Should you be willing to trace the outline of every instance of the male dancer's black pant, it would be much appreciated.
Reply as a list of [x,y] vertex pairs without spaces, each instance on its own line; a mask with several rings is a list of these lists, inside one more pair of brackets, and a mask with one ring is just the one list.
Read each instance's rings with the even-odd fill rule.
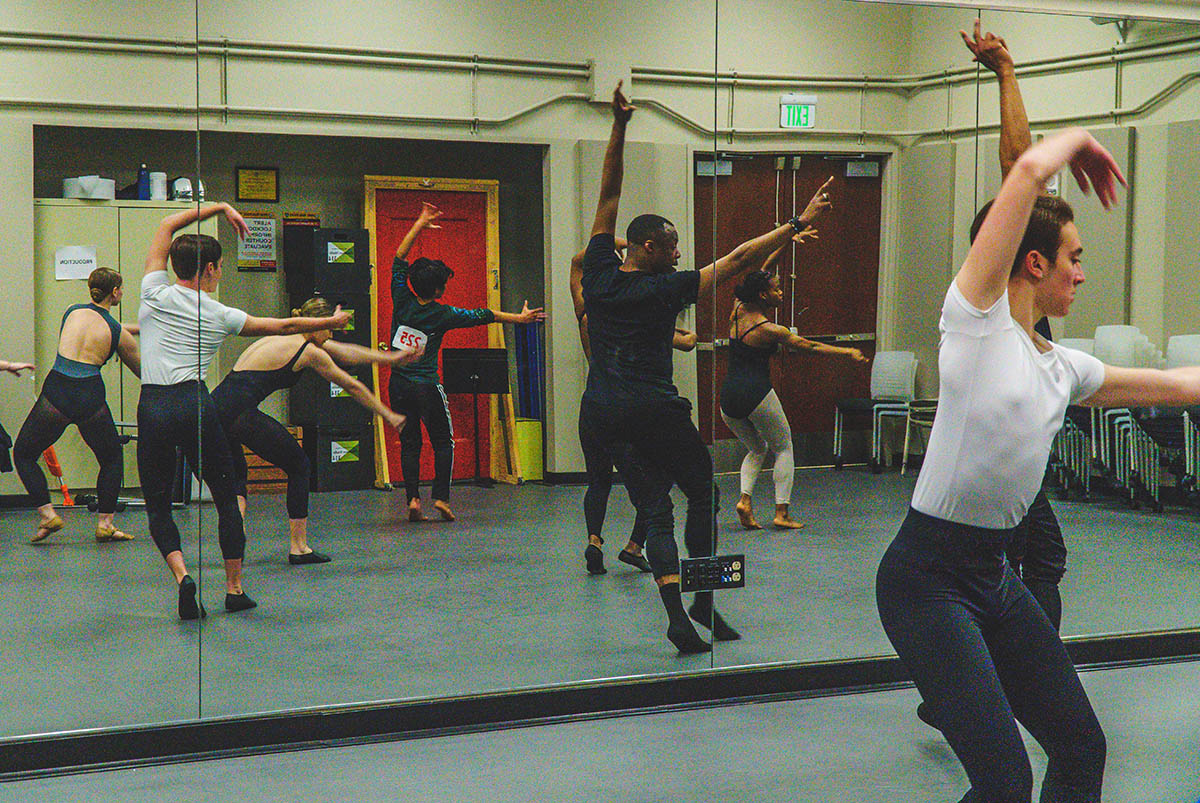
[[1106,754],[1106,740],[1066,649],[1040,606],[1007,565],[1003,552],[1013,531],[979,528],[942,520],[911,510],[879,565],[876,583],[877,604],[883,627],[946,738],[963,765],[972,787],[963,802],[1006,803],[1031,800],[1032,774],[1028,756],[1014,718],[1025,726],[1049,757],[1041,797],[1042,803],[1099,802]]
[[[613,483],[613,466],[626,478],[633,469],[629,464],[634,459],[632,447],[628,444],[616,444],[606,445],[600,437],[595,422],[581,409],[578,422],[579,437],[584,459],[588,483],[583,502],[585,520],[588,534],[600,537],[606,516],[607,506]],[[637,512],[630,540],[641,547],[645,547],[646,537],[645,519],[642,513]]]
[[138,428],[137,461],[146,504],[151,536],[163,555],[181,550],[180,533],[171,513],[171,487],[176,474],[176,449],[181,450],[191,468],[211,489],[218,516],[218,537],[224,560],[243,559],[245,540],[242,518],[237,505],[233,479],[234,471],[228,441],[221,425],[219,414],[204,384],[193,380],[173,385],[142,384],[137,413]]
[[677,396],[669,400],[634,406],[601,405],[583,399],[580,414],[595,426],[599,441],[612,451],[624,444],[632,447],[634,458],[623,472],[627,490],[646,527],[645,554],[656,578],[679,573],[679,557],[674,535],[673,506],[669,494],[672,484],[677,485],[688,499],[685,542],[689,555],[695,557],[715,555],[716,538],[717,491],[714,484],[712,458],[690,418],[690,403]]
[[408,501],[419,498],[420,460],[422,447],[421,424],[425,426],[434,454],[435,477],[432,490],[433,500],[448,501],[452,475],[454,450],[453,431],[446,395],[441,385],[434,382],[413,382],[393,372],[389,381],[389,399],[392,410],[407,416],[408,420],[399,437],[401,452],[401,468]]
[[1025,517],[1015,530],[1010,544],[1006,551],[1008,562],[1045,612],[1057,631],[1061,626],[1062,606],[1059,584],[1065,572],[1067,552],[1059,523],[1044,491],[1040,489]]

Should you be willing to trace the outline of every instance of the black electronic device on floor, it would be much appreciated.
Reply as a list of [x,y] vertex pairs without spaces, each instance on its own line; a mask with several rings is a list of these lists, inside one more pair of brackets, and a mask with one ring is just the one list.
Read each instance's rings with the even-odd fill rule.
[[680,590],[684,592],[693,591],[706,591],[731,588],[740,588],[745,586],[745,555],[730,555],[681,559],[680,564]]
[[480,442],[478,398],[481,394],[509,394],[509,370],[507,350],[502,348],[447,348],[441,350],[443,387],[447,394],[473,394],[472,404],[474,423],[475,458],[474,483],[482,487],[492,487],[494,481],[481,475],[479,451]]

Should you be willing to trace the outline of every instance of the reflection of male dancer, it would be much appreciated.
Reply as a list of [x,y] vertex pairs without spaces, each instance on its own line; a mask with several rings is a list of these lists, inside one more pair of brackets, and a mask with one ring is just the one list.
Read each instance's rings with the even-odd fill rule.
[[715,285],[757,265],[803,227],[804,220],[796,219],[742,245],[702,270],[676,272],[678,235],[672,223],[657,215],[639,215],[627,228],[628,253],[624,262],[616,253],[615,228],[621,192],[625,128],[634,110],[617,86],[612,99],[613,127],[604,159],[600,195],[590,241],[583,262],[582,286],[588,319],[591,362],[580,414],[594,424],[605,445],[630,444],[635,453],[625,485],[647,528],[646,551],[669,619],[668,638],[683,654],[710,651],[712,646],[699,637],[688,616],[710,627],[718,641],[740,638],[713,609],[712,592],[698,592],[690,610],[685,612],[681,599],[678,555],[669,487],[677,483],[689,500],[685,539],[690,555],[713,555],[716,538],[716,498],[711,457],[690,417],[691,404],[680,396],[672,381],[671,335],[678,313]]
[[[1057,630],[1061,625],[1062,607],[1059,584],[1066,570],[1067,551],[1059,523],[1043,489],[1039,491],[1026,516],[1017,529],[1006,555],[1010,564],[1045,612]],[[1026,113],[1016,77],[1014,62],[1004,40],[991,32],[981,36],[980,21],[976,19],[972,36],[960,31],[965,44],[978,62],[994,72],[998,79],[1001,123],[999,150],[1002,178],[1007,177],[1013,165],[1022,153],[1032,145],[1032,139]],[[1047,317],[1042,317],[1034,329],[1049,341],[1051,333]],[[1077,275],[1077,285],[1085,281],[1081,268]]]
[[393,307],[391,329],[393,346],[404,350],[422,348],[425,354],[411,364],[393,366],[389,381],[389,401],[393,410],[408,417],[410,421],[400,433],[401,469],[408,499],[408,517],[414,521],[423,520],[419,492],[421,440],[420,423],[424,424],[434,451],[435,477],[432,492],[433,505],[444,520],[453,521],[455,517],[448,504],[453,464],[453,433],[448,404],[438,373],[438,356],[443,338],[448,331],[493,323],[529,323],[546,319],[542,308],[530,309],[526,302],[520,314],[487,309],[462,309],[439,302],[454,271],[440,260],[421,257],[409,265],[406,258],[421,231],[427,228],[436,229],[442,213],[434,204],[424,203],[418,217],[397,248],[392,268],[391,297]]
[[[583,502],[588,541],[585,556],[587,571],[592,575],[606,574],[601,547],[604,542],[601,534],[613,480],[612,475],[614,466],[625,475],[628,469],[622,467],[633,457],[629,446],[617,445],[616,452],[610,452],[599,437],[592,422],[581,414],[578,423],[580,442],[584,457],[588,483]],[[591,354],[587,330],[587,317],[582,289],[582,275],[585,252],[580,252],[571,260],[570,287],[582,345],[586,359],[590,362]],[[635,518],[634,528],[627,543],[618,554],[618,559],[635,567],[645,573],[653,570],[643,554],[646,536],[644,519],[640,513]],[[697,340],[695,333],[676,327],[672,335],[672,348],[682,351],[690,351],[695,348]],[[628,243],[622,238],[614,238],[618,252],[624,252]]]
[[[142,282],[139,315],[142,357],[142,384],[137,415],[138,426],[137,457],[151,533],[178,585],[178,611],[181,619],[195,619],[205,614],[181,552],[180,534],[171,512],[171,486],[175,473],[176,449],[181,450],[194,472],[199,465],[218,511],[218,530],[226,577],[226,610],[244,611],[257,605],[242,589],[242,565],[245,537],[233,487],[233,460],[219,417],[204,380],[215,353],[227,335],[250,336],[303,333],[346,327],[350,314],[339,310],[333,316],[317,318],[259,318],[219,303],[207,294],[216,289],[223,269],[220,243],[208,235],[174,233],[191,223],[223,213],[242,237],[249,231],[244,220],[230,205],[223,203],[200,209],[187,209],[164,218],[150,244]],[[168,256],[178,281],[170,283],[166,272]]]

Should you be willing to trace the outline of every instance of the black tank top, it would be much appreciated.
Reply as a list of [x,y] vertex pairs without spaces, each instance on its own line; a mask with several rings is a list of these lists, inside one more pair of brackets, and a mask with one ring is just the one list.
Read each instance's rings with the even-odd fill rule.
[[84,303],[70,306],[64,313],[60,325],[60,335],[65,325],[66,319],[72,312],[82,309],[89,309],[98,313],[109,326],[111,334],[111,341],[109,353],[97,364],[85,363],[65,357],[61,354],[57,354],[55,363],[52,369],[67,376],[79,378],[89,376],[98,375],[100,366],[107,362],[118,349],[122,329],[120,323],[115,320],[107,309],[93,303]]
[[755,325],[731,341],[727,374],[721,390],[721,409],[729,418],[746,419],[772,389],[770,377],[770,359],[778,350],[778,344],[773,343],[768,347],[754,347],[745,343],[744,339],[751,331],[768,322],[764,320]]
[[231,423],[248,410],[256,408],[264,399],[275,391],[295,386],[303,373],[292,369],[309,342],[305,341],[286,364],[277,369],[267,370],[257,370],[231,371],[210,395],[221,416],[223,424]]

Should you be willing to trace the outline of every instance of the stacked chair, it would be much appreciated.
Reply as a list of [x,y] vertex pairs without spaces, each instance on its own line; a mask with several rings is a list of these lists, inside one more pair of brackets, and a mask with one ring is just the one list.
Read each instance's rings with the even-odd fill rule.
[[872,424],[870,467],[876,474],[884,464],[881,431],[881,422],[885,417],[907,418],[909,406],[914,397],[917,362],[914,352],[908,351],[878,351],[872,362],[869,399],[846,399],[837,402],[835,406],[833,446],[834,466],[840,470],[843,465],[843,441],[845,418],[849,415],[870,415]]

